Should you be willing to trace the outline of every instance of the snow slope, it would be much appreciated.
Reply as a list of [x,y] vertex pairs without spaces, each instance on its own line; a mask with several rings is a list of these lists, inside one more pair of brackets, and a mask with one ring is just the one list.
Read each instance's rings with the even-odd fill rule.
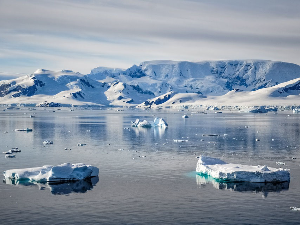
[[[205,97],[205,98],[194,93],[179,93],[175,94],[170,98],[166,101],[162,103],[155,104],[155,98],[139,105],[139,107],[150,107],[154,108],[159,107],[181,107],[188,106],[192,107],[203,106],[215,106],[219,108],[226,106],[238,106],[242,107],[265,106],[300,106],[300,78],[298,78],[290,81],[284,82],[275,86],[261,89],[254,91],[248,91],[234,90],[230,91],[224,95],[220,96],[209,96]],[[158,98],[162,98],[162,96]]]
[[30,75],[8,80],[0,80],[0,104],[25,103],[37,104],[45,101],[63,104],[84,105],[122,106],[157,107],[173,107],[207,105],[234,106],[238,105],[245,106],[268,105],[300,105],[299,90],[300,66],[289,63],[260,60],[233,60],[229,61],[186,62],[182,61],[148,61],[131,67],[125,70],[119,69],[100,67],[93,69],[90,74],[84,75],[68,70],[64,70],[56,72],[48,70],[40,69]]
[[170,91],[174,91],[180,93],[198,93],[206,96],[210,95],[217,96],[223,95],[232,90],[237,89],[241,89],[247,91],[251,91],[273,86],[280,83],[300,77],[300,66],[291,63],[277,62],[262,60],[243,60],[245,61],[231,60],[233,61],[196,62],[156,61],[150,61],[144,62],[137,66],[135,65],[124,72],[108,74],[105,79],[109,77],[124,83],[138,85],[143,89],[151,91],[157,96]]

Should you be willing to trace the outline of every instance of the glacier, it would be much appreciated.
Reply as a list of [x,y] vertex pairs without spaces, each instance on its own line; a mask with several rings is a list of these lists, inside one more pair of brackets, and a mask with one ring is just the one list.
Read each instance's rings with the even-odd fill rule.
[[290,182],[290,174],[289,170],[280,168],[278,169],[265,166],[267,165],[262,166],[258,165],[259,166],[253,166],[237,164],[227,163],[219,159],[205,156],[200,156],[196,168],[196,172],[210,176],[218,181],[225,182],[244,182],[263,183]]
[[27,182],[59,182],[70,181],[83,180],[87,178],[94,177],[98,176],[99,172],[98,168],[90,165],[86,165],[82,163],[70,164],[72,163],[65,163],[55,166],[49,165],[45,165],[41,167],[28,168],[20,169],[16,169],[6,170],[3,174],[6,180],[20,181]]

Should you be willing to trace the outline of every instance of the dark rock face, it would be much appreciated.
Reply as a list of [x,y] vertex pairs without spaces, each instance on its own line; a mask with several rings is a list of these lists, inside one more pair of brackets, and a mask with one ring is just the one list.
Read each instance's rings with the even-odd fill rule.
[[4,84],[0,85],[0,97],[3,97],[10,93],[17,92],[11,96],[16,97],[20,97],[21,95],[26,96],[33,96],[36,92],[37,91],[37,87],[41,87],[45,86],[45,83],[41,82],[43,81],[38,80],[34,77],[33,76],[32,80],[34,80],[34,84],[32,86],[24,87],[18,85],[13,88],[10,88],[14,86],[15,82],[13,82],[8,84]]

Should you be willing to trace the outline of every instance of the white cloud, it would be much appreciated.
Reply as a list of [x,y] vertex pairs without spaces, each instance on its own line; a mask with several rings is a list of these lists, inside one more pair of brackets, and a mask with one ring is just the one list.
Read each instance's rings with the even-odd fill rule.
[[99,66],[128,67],[133,64],[146,60],[163,59],[200,61],[205,60],[258,58],[285,61],[300,64],[298,53],[300,49],[300,16],[298,12],[300,8],[300,3],[292,0],[283,1],[275,0],[247,0],[243,1],[235,0],[190,1],[184,0],[130,0],[126,1],[116,0],[85,1],[81,0],[34,0],[30,1],[14,0],[0,0],[0,66],[1,70],[32,73],[37,67],[48,66],[52,69],[61,67],[84,73],[88,73],[93,68]]

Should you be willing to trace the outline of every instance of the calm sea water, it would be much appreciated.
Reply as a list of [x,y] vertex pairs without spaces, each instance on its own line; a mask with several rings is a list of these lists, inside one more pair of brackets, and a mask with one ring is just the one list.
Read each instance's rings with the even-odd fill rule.
[[[56,165],[67,162],[74,163],[80,162],[97,166],[100,170],[99,178],[95,178],[90,181],[60,184],[59,185],[35,184],[29,185],[0,183],[0,224],[218,224],[300,224],[300,211],[296,212],[290,210],[291,206],[300,207],[300,116],[283,112],[276,114],[209,113],[205,114],[188,111],[182,112],[135,111],[93,110],[74,110],[40,109],[32,111],[22,109],[0,111],[0,152],[6,151],[13,147],[18,147],[23,151],[16,154],[16,158],[6,159],[3,154],[0,158],[0,172],[10,169],[34,167],[45,165]],[[285,168],[290,169],[292,182],[278,185],[248,184],[220,184],[208,178],[201,177],[195,173],[197,157],[202,154],[223,159],[228,162],[252,165],[266,165],[277,168],[276,162],[286,162]],[[164,118],[169,124],[168,129],[150,128],[130,128],[130,122],[138,118],[152,121],[155,116]],[[16,128],[32,128],[33,132],[15,132]],[[43,140],[53,140],[53,145],[43,146]],[[186,142],[174,142],[174,140],[189,140]],[[183,119],[182,114],[187,114],[189,118]],[[83,142],[86,146],[76,146]],[[215,133],[219,136],[208,136]]]

